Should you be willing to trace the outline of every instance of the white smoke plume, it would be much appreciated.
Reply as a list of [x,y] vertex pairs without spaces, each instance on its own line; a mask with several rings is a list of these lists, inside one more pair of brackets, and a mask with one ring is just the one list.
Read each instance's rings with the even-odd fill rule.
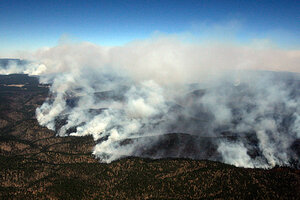
[[9,60],[9,62],[4,66],[2,67],[0,64],[0,74],[4,74],[6,75],[14,73],[23,73],[33,75],[38,75],[42,73],[46,70],[46,66],[42,64],[30,63],[26,63],[26,61],[25,60],[23,64],[17,62],[16,60]]
[[[89,43],[66,44],[40,50],[25,59],[34,60],[36,68],[29,67],[20,71],[40,76],[40,81],[52,83],[49,99],[36,111],[36,117],[40,124],[56,131],[59,136],[77,136],[92,135],[97,143],[93,152],[102,162],[110,162],[125,156],[172,157],[185,157],[217,160],[243,167],[272,167],[276,165],[288,165],[292,162],[299,162],[299,156],[293,149],[293,144],[300,139],[300,114],[299,89],[300,83],[299,68],[300,50],[285,50],[278,48],[224,43],[206,44],[194,44],[181,41],[175,38],[165,37],[133,42],[123,46],[105,47]],[[265,72],[268,71],[287,71],[295,73],[285,73]],[[184,134],[176,137],[166,133],[180,133]],[[175,146],[167,140],[175,142]]]

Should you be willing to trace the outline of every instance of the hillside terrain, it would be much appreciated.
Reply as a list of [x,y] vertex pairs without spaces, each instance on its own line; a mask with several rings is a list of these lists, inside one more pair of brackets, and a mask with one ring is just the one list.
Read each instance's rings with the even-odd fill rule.
[[[91,153],[95,144],[91,136],[81,137],[57,137],[55,132],[39,125],[35,117],[35,109],[42,104],[48,95],[48,85],[39,84],[37,78],[24,75],[14,75],[0,75],[0,199],[197,199],[201,198],[206,199],[299,199],[300,193],[300,170],[286,167],[277,167],[269,170],[240,168],[214,161],[185,159],[152,159],[132,157],[122,159],[108,164],[100,163]],[[166,139],[163,143],[172,147],[172,143],[185,135],[173,135],[169,138],[176,138],[172,140]],[[294,146],[298,152],[299,146]]]

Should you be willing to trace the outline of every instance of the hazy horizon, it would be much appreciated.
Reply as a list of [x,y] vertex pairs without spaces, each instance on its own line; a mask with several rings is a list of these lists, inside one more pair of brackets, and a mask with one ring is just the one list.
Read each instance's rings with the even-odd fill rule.
[[198,1],[123,1],[116,0],[108,1],[59,1],[11,0],[0,2],[0,22],[1,38],[0,57],[14,54],[19,51],[35,51],[41,48],[50,47],[69,42],[88,42],[103,46],[121,46],[131,42],[148,39],[159,36],[178,37],[190,42],[197,43],[212,41],[235,43],[245,45],[256,44],[274,46],[284,49],[299,50],[300,45],[299,40],[300,31],[299,14],[300,2],[295,0],[283,1],[210,1],[206,0]]

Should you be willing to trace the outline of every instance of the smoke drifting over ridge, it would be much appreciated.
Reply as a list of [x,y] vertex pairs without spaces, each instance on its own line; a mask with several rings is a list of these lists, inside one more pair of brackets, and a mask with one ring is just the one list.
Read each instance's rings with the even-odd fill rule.
[[217,160],[238,166],[251,167],[271,167],[276,165],[288,165],[292,162],[299,163],[299,153],[293,148],[300,137],[300,76],[296,73],[283,73],[267,72],[261,70],[299,72],[300,51],[284,50],[266,47],[253,47],[230,44],[195,44],[185,43],[173,38],[159,38],[141,41],[117,47],[102,47],[90,43],[68,44],[40,50],[26,58],[37,61],[39,65],[31,64],[29,68],[22,69],[24,72],[40,76],[40,81],[52,83],[48,100],[35,113],[40,124],[56,131],[59,136],[77,136],[92,135],[97,143],[93,152],[102,162],[110,162],[125,156],[143,156],[155,158],[168,157],[184,157]]

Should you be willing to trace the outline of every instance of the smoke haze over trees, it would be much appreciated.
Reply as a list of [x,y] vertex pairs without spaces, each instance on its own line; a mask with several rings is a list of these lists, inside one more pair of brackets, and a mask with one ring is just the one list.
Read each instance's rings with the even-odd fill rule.
[[31,61],[20,68],[13,62],[0,73],[26,73],[40,76],[40,82],[51,84],[49,97],[35,113],[40,124],[56,131],[59,136],[79,136],[92,135],[96,143],[93,152],[102,162],[109,162],[127,156],[139,156],[155,158],[172,157],[186,157],[198,159],[208,159],[220,161],[238,166],[267,168],[277,165],[299,165],[299,152],[293,147],[299,143],[300,135],[300,115],[299,88],[300,84],[299,65],[300,52],[296,50],[287,50],[266,46],[246,46],[229,43],[191,44],[172,37],[162,37],[129,43],[123,46],[106,47],[88,43],[64,44],[51,48],[44,48],[30,54],[24,54],[23,58]]

